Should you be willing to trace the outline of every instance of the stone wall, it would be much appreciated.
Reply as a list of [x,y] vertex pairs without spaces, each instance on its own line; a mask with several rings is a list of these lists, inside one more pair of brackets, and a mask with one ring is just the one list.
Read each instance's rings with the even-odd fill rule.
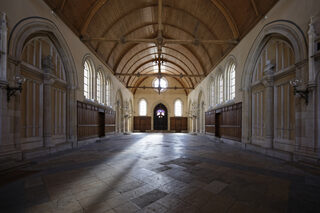
[[[319,149],[320,143],[318,134],[319,130],[319,81],[316,81],[315,75],[319,72],[319,57],[314,56],[318,54],[319,50],[316,51],[319,40],[319,28],[320,2],[315,0],[302,1],[296,0],[281,0],[268,13],[241,41],[219,64],[212,68],[211,73],[192,91],[188,97],[188,101],[194,108],[190,109],[196,117],[194,120],[194,125],[201,124],[199,96],[205,96],[204,101],[205,111],[239,102],[243,102],[242,125],[242,147],[253,150],[277,157],[289,160],[296,160],[319,161],[320,151]],[[295,61],[294,66],[296,79],[303,80],[304,84],[303,87],[308,88],[309,94],[309,102],[307,105],[302,97],[296,94],[295,101],[295,130],[296,134],[294,142],[290,148],[281,148],[281,150],[273,145],[273,132],[269,132],[269,145],[266,144],[268,140],[263,140],[262,144],[258,145],[254,145],[251,133],[251,115],[252,111],[251,94],[251,89],[250,85],[253,67],[259,54],[259,48],[262,48],[264,41],[273,36],[282,36],[289,41],[295,50]],[[223,72],[226,68],[230,59],[235,60],[236,66],[236,96],[234,100],[223,103],[219,105],[211,106],[209,89],[212,79],[216,77],[218,73]],[[272,119],[264,120],[264,125],[269,126],[271,129],[274,122],[273,117],[268,117]],[[201,132],[202,127],[198,126],[196,131]]]

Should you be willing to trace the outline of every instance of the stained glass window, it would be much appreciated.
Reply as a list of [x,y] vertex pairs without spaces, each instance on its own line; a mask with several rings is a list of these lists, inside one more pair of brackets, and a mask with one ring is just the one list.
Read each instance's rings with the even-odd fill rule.
[[157,117],[161,118],[165,116],[165,111],[162,109],[158,109],[156,112]]

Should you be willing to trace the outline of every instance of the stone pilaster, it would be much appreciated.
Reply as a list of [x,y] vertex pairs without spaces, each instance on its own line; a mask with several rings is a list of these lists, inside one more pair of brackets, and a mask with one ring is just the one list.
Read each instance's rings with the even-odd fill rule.
[[7,39],[7,25],[6,14],[2,12],[0,12],[0,81],[6,81],[7,79]]
[[313,23],[313,19],[311,16],[310,20],[308,34],[309,47],[308,50],[308,63],[309,67],[308,78],[309,84],[314,84],[315,82],[315,60],[313,56],[314,56],[315,52],[315,42],[316,34]]
[[274,65],[269,62],[271,61],[268,61],[266,66],[265,67],[264,74],[263,83],[266,88],[265,91],[265,119],[265,142],[264,146],[267,148],[273,148],[274,128],[273,130],[274,122],[274,95],[273,97],[274,89],[274,80],[273,76],[274,70]]
[[52,143],[52,86],[55,80],[54,81],[54,76],[51,74],[53,69],[52,58],[50,55],[46,57],[45,57],[42,62],[42,67],[44,71],[44,76],[43,97],[43,106],[44,114],[43,112],[44,118],[43,126],[44,146],[47,147],[51,147],[55,145],[53,144]]

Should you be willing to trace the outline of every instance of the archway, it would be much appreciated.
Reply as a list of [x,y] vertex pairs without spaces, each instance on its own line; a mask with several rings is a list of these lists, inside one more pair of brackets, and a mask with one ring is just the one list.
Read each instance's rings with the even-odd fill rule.
[[[51,21],[47,19],[39,17],[30,17],[22,20],[15,26],[10,34],[8,42],[8,55],[21,63],[11,67],[7,72],[12,76],[21,75],[25,77],[26,81],[23,86],[23,91],[13,99],[15,107],[19,112],[14,123],[14,129],[19,134],[14,134],[14,139],[15,147],[19,147],[23,150],[44,147],[50,147],[67,142],[72,143],[76,141],[77,135],[77,122],[75,106],[76,106],[76,95],[75,91],[78,86],[76,69],[72,55],[63,36],[55,24]],[[34,50],[31,52],[26,51],[28,48]],[[33,144],[28,142],[33,140]]]
[[302,135],[300,129],[296,126],[303,126],[299,117],[301,113],[297,113],[301,104],[300,100],[295,99],[293,89],[290,85],[290,81],[295,79],[296,75],[300,78],[306,78],[306,66],[295,66],[306,58],[306,42],[304,37],[297,28],[290,23],[280,21],[266,25],[254,42],[246,61],[242,78],[242,91],[244,92],[243,109],[243,114],[249,116],[243,116],[242,125],[242,141],[245,143],[250,143],[257,146],[291,152],[295,152],[295,147],[299,142],[297,135]]
[[154,109],[154,130],[167,130],[168,128],[168,111],[166,107],[161,103],[157,105],[156,106]]

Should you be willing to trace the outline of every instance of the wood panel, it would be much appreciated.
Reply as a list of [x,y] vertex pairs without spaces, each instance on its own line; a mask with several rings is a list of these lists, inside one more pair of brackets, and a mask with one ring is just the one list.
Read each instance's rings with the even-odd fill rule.
[[116,115],[114,110],[108,107],[107,107],[105,111],[105,133],[110,133],[115,132],[115,119]]
[[213,133],[218,137],[234,140],[239,141],[241,141],[241,135],[242,129],[241,125],[242,119],[242,103],[238,103],[233,105],[217,109],[206,112],[205,118],[205,122],[206,132],[209,133]]
[[149,116],[134,116],[134,130],[138,131],[142,131],[151,130],[151,117]]
[[187,129],[187,117],[170,117],[170,130],[178,132],[185,131],[187,131],[188,127]]
[[115,111],[110,108],[106,107],[98,106],[92,104],[80,102],[78,100],[77,107],[77,111],[78,121],[77,126],[78,136],[78,140],[81,140],[96,137],[102,137],[106,134],[103,134],[103,128],[105,133],[111,133],[115,131]]
[[215,133],[215,111],[213,110],[211,111],[209,111],[205,113],[205,131],[209,133]]

